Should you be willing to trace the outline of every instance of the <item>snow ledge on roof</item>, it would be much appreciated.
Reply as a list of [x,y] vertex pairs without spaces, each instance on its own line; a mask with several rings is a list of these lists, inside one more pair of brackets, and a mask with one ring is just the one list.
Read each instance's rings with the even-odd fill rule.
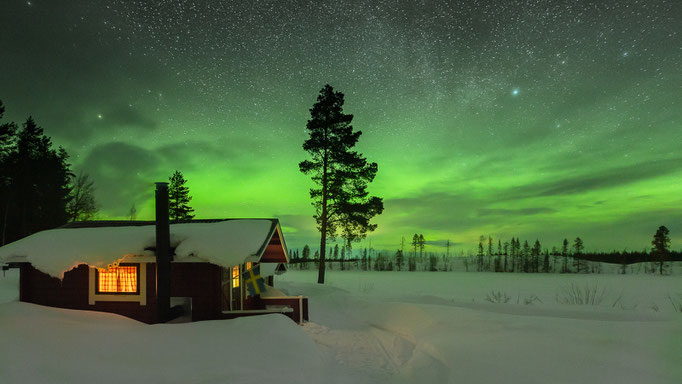
[[[95,267],[104,267],[125,257],[150,255],[149,248],[155,248],[155,225],[141,226],[81,228],[65,228],[42,231],[4,246],[0,248],[0,262],[4,263],[21,261],[29,262],[36,268],[54,277],[63,278],[64,273],[81,264],[85,264]],[[183,260],[193,258],[228,268],[243,263],[248,256],[260,256],[272,234],[272,220],[250,220],[231,220],[208,223],[193,223],[171,224],[171,246],[175,248],[175,257]]]

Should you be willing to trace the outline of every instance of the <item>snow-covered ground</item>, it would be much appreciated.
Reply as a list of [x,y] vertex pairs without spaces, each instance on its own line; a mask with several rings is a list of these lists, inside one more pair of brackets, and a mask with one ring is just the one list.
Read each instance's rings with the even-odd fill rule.
[[[675,313],[671,300],[679,306],[682,302],[682,275],[571,275],[403,272],[368,272],[330,271],[326,286],[315,285],[316,271],[291,271],[277,278],[277,287],[291,294],[304,294],[310,298],[310,322],[301,327],[278,315],[232,320],[149,326],[115,315],[48,308],[17,302],[17,280],[15,271],[10,271],[0,284],[0,383],[48,382],[201,382],[356,383],[653,383],[682,383],[682,313]],[[584,294],[587,289],[596,292],[599,305],[566,304],[572,292]],[[497,297],[507,303],[490,303],[485,297]]]

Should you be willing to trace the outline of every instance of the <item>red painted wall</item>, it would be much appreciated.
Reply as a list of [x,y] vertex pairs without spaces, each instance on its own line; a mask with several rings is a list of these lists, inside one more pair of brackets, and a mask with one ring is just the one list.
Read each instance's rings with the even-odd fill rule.
[[[52,277],[36,269],[26,262],[20,266],[20,301],[55,307],[82,310],[92,310],[119,314],[143,322],[151,324],[156,322],[156,267],[153,262],[146,265],[147,303],[144,307],[135,302],[97,302],[93,305],[88,305],[88,289],[89,267],[83,264],[65,273],[63,280]],[[208,263],[171,263],[171,297],[192,297],[192,321],[211,320],[236,317],[223,314],[221,308],[222,293],[221,286],[221,267]],[[307,297],[303,308],[299,308],[298,300],[288,299],[272,304],[285,305],[292,305],[296,311],[288,316],[298,322],[300,310],[307,321]],[[248,297],[245,301],[245,309],[264,308],[264,303],[260,300]]]
[[21,265],[20,274],[20,301],[55,307],[72,309],[101,311],[120,314],[146,323],[154,323],[156,318],[155,277],[155,268],[147,268],[147,306],[142,306],[134,302],[97,302],[93,305],[88,305],[88,289],[89,267],[83,264],[65,273],[62,281],[38,270],[26,263]]

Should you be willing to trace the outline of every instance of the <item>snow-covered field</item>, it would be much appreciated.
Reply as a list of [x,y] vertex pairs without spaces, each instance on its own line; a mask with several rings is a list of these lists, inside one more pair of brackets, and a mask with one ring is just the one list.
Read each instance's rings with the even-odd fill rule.
[[[309,295],[311,322],[301,327],[279,315],[231,320],[149,326],[115,315],[48,308],[17,302],[17,272],[10,271],[0,284],[0,383],[97,383],[119,382],[210,383],[242,382],[251,383],[545,383],[682,383],[682,313],[676,313],[671,301],[682,305],[682,275],[557,275],[527,274],[330,271],[327,286],[317,285],[315,271],[291,271],[277,278],[276,286],[290,294]],[[596,292],[595,305],[565,304],[576,294],[588,291]]]

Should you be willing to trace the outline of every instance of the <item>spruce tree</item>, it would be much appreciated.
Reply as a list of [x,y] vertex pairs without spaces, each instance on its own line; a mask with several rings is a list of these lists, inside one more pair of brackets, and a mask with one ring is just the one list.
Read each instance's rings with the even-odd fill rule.
[[527,240],[524,240],[523,247],[521,255],[522,263],[523,267],[523,271],[527,273],[530,272],[530,248],[529,244]]
[[397,271],[401,271],[403,263],[403,251],[399,249],[398,249],[395,255],[395,263],[396,269]]
[[185,185],[187,181],[180,171],[176,170],[170,178],[169,193],[169,209],[170,219],[174,221],[188,221],[194,218],[194,209],[188,205],[192,198],[189,194],[189,188]]
[[478,249],[477,258],[476,256],[477,266],[477,271],[483,271],[484,263],[484,248],[483,243],[485,240],[485,238],[482,234],[479,238]]
[[543,266],[542,271],[545,273],[549,273],[550,271],[550,259],[549,250],[545,248],[543,262]]
[[664,226],[660,226],[657,230],[653,238],[652,243],[652,253],[655,260],[658,260],[659,264],[659,273],[662,275],[664,272],[664,265],[669,249],[670,244],[669,229]]
[[488,244],[486,256],[487,256],[486,266],[486,270],[490,271],[492,268],[493,247],[493,240],[491,236],[488,236]]
[[305,160],[299,163],[299,168],[302,173],[310,175],[317,187],[310,190],[311,200],[316,212],[314,216],[320,235],[320,263],[318,283],[323,284],[325,279],[325,252],[327,239],[334,239],[339,228],[347,242],[358,241],[366,237],[367,232],[374,231],[378,225],[369,223],[373,217],[383,212],[383,202],[381,198],[369,195],[366,186],[375,179],[378,168],[377,163],[368,163],[366,159],[353,149],[363,132],[354,130],[351,124],[353,115],[343,113],[344,94],[334,91],[330,85],[325,85],[318,96],[317,101],[310,110],[311,117],[306,126],[310,138],[304,142],[303,149],[311,155],[311,160]]
[[418,249],[419,243],[419,236],[415,233],[413,236],[412,241],[412,245],[414,249],[413,256],[416,257],[417,247]]
[[531,265],[532,272],[536,272],[535,273],[539,272],[539,260],[541,252],[542,252],[541,245],[538,239],[537,238],[535,242],[531,252],[532,258],[532,267]]

